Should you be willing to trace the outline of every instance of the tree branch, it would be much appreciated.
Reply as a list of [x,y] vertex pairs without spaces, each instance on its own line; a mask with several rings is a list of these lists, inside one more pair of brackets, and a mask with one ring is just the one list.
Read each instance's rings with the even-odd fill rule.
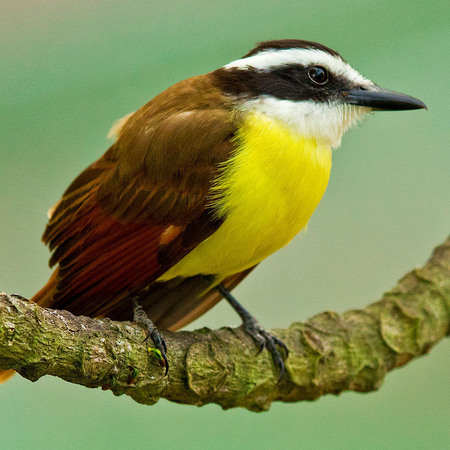
[[440,340],[450,333],[450,238],[436,250],[426,265],[407,274],[394,289],[386,293],[381,300],[361,310],[352,310],[340,315],[333,312],[324,312],[303,323],[294,323],[288,328],[273,331],[290,347],[291,352],[286,364],[287,373],[279,384],[269,353],[264,351],[256,357],[256,344],[240,329],[223,328],[213,331],[205,328],[194,332],[164,333],[169,349],[170,372],[166,378],[156,356],[143,342],[143,330],[133,323],[77,317],[68,312],[42,308],[20,297],[0,294],[0,369],[16,369],[25,378],[35,381],[47,373],[87,387],[109,389],[116,395],[127,394],[139,403],[154,404],[162,397],[175,402],[198,405],[216,403],[225,408],[240,406],[256,411],[268,409],[272,401],[312,400],[329,393],[336,394],[346,390],[366,392],[379,388],[387,372],[425,353]]

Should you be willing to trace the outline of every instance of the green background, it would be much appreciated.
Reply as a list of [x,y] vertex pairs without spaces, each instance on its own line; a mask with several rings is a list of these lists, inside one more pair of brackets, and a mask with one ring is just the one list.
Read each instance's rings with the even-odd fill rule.
[[[292,244],[267,260],[236,291],[236,295],[267,327],[280,327],[327,309],[340,311],[365,305],[376,299],[407,271],[425,262],[433,246],[444,240],[449,230],[450,161],[448,123],[450,42],[448,1],[203,1],[35,1],[0,1],[0,289],[31,297],[49,278],[48,253],[39,238],[46,222],[46,212],[70,182],[84,167],[103,153],[109,145],[105,137],[112,121],[134,110],[169,85],[193,75],[210,71],[246,53],[258,41],[279,38],[313,39],[335,49],[366,76],[382,86],[417,96],[428,104],[429,111],[377,113],[344,138],[342,148],[335,152],[330,186],[305,235],[296,238]],[[312,403],[275,404],[268,413],[257,414],[242,410],[223,411],[215,405],[200,408],[172,404],[163,400],[150,408],[99,390],[90,390],[47,377],[33,384],[17,376],[0,389],[0,448],[193,448],[442,449],[450,447],[450,341],[445,341],[425,357],[389,375],[380,392],[368,394],[345,393],[339,397],[328,396]],[[190,327],[239,325],[237,317],[226,304],[220,304]]]

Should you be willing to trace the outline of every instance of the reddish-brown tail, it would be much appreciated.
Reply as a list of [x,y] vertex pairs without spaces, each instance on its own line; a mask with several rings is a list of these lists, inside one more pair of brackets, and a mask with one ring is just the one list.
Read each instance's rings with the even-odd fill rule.
[[0,370],[0,384],[4,383],[5,382],[13,376],[14,376],[16,372],[14,370],[10,369],[11,370]]

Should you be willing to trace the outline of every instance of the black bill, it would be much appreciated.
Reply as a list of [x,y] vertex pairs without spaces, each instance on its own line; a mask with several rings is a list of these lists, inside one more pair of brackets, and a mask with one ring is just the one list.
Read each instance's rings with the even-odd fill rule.
[[378,110],[402,110],[427,109],[426,105],[418,99],[404,94],[379,88],[369,89],[363,89],[359,88],[344,93],[344,101],[350,104],[368,107]]

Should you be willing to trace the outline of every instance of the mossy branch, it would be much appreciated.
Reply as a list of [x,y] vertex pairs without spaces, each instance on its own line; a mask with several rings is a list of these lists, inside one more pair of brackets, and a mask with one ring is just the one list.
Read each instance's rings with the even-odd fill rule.
[[394,289],[386,293],[381,300],[361,310],[352,310],[340,315],[333,312],[324,312],[303,323],[293,323],[289,328],[273,330],[290,347],[291,353],[286,363],[287,373],[277,385],[278,374],[267,351],[257,355],[257,347],[241,328],[215,330],[203,329],[192,332],[165,333],[169,350],[170,372],[165,378],[156,354],[148,350],[142,329],[133,323],[77,317],[68,312],[42,308],[20,297],[0,294],[0,369],[14,369],[27,379],[35,381],[44,375],[52,375],[87,387],[109,389],[116,395],[127,394],[139,403],[152,404],[163,398],[180,403],[198,405],[216,403],[225,408],[240,406],[256,411],[268,409],[272,401],[312,400],[329,393],[336,394],[346,390],[368,392],[379,388],[387,372],[425,353],[440,340],[450,333],[450,239],[436,248],[429,262],[422,268],[414,270],[405,276]]

